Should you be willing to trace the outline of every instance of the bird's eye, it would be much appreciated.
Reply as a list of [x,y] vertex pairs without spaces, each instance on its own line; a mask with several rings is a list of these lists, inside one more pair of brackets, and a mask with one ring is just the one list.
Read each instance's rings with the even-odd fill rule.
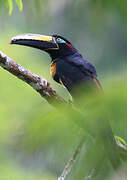
[[59,42],[63,40],[61,38],[57,38],[58,43]]

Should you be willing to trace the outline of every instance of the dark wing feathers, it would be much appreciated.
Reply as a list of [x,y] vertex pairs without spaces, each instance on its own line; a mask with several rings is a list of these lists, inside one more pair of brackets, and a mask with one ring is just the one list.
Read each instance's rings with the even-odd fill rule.
[[79,67],[82,72],[93,77],[97,77],[96,70],[94,66],[89,62],[82,57],[82,56],[78,54],[76,54],[66,57],[67,62],[73,64],[75,66]]

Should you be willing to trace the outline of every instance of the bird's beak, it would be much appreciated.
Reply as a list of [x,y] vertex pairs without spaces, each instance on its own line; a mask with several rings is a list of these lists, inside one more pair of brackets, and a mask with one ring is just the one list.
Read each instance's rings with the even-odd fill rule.
[[36,48],[43,50],[50,50],[50,49],[52,50],[59,49],[59,47],[57,43],[56,42],[55,38],[51,36],[48,36],[36,34],[21,34],[23,35],[18,35],[12,38],[9,43],[12,44],[17,44],[21,45],[28,46]]

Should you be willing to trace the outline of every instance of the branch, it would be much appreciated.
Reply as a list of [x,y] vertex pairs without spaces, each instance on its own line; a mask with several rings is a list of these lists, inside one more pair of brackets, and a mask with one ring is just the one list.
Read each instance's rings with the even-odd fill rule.
[[82,146],[83,148],[84,143],[84,139],[82,139],[82,140],[78,146],[77,146],[76,150],[75,150],[73,155],[71,159],[69,160],[65,166],[64,170],[63,171],[58,179],[59,180],[65,180],[65,179],[70,172],[73,166],[76,161],[77,157],[80,153]]
[[48,101],[51,105],[56,106],[63,103],[68,104],[65,100],[56,93],[51,87],[49,82],[47,82],[47,80],[31,72],[20,65],[16,63],[16,62],[6,55],[4,53],[0,52],[0,66],[9,72],[14,75],[18,78],[24,81],[34,89],[44,98]]

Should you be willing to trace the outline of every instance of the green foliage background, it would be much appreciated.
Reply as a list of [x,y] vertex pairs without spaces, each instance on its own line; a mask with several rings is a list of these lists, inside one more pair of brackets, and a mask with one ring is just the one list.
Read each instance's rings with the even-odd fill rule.
[[[21,1],[8,1],[10,5],[8,6],[7,1],[0,0],[0,51],[2,51],[33,72],[46,78],[63,98],[70,99],[67,91],[55,83],[51,78],[49,72],[50,58],[44,53],[38,50],[19,46],[10,46],[8,43],[11,37],[17,34],[28,33],[52,34],[57,33],[62,35],[71,40],[74,45],[78,48],[83,55],[96,65],[97,71],[105,93],[105,101],[114,134],[120,136],[126,140],[127,138],[127,133],[126,129],[127,125],[127,75],[126,71],[127,63],[127,23],[127,13],[126,9],[127,5],[127,1],[113,0],[115,1],[103,0],[91,0],[87,1],[81,0],[65,0],[61,1],[57,0],[31,0],[23,1],[23,9],[20,13],[19,9],[22,9]],[[52,107],[27,85],[2,69],[0,69],[0,146],[0,158],[1,156],[0,166],[1,172],[0,179],[29,180],[39,179],[44,180],[55,180],[60,174],[66,162],[71,156],[84,133],[82,126],[81,120],[77,123],[73,114],[66,115],[59,112]],[[107,169],[102,167],[102,172],[97,179],[114,179],[119,177],[113,171],[110,165],[107,162]],[[83,152],[80,157],[68,179],[74,179],[74,174],[78,172],[79,168],[86,166],[85,161],[82,162]],[[98,116],[101,111],[90,109],[84,113],[91,114],[95,122]],[[121,177],[126,175],[121,171]],[[102,114],[105,118],[107,112]],[[127,167],[124,163],[122,168]],[[12,14],[9,17],[8,13]]]

